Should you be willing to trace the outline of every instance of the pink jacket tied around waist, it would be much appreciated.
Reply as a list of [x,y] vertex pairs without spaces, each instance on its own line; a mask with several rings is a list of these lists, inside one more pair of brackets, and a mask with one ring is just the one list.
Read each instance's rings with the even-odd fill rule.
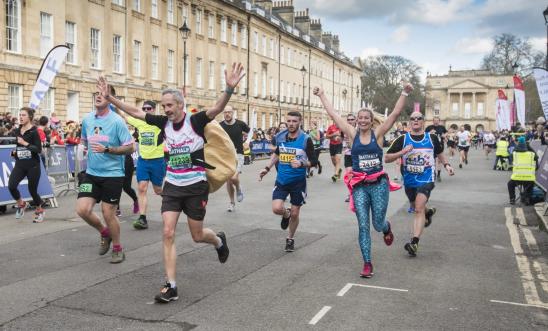
[[[383,169],[382,171],[369,175],[365,173],[361,172],[350,171],[346,172],[344,177],[344,181],[349,191],[350,195],[349,203],[349,207],[352,212],[356,211],[353,198],[353,187],[360,183],[364,182],[373,182],[377,180],[381,176],[387,175]],[[402,185],[389,181],[389,191],[395,191],[401,189]]]

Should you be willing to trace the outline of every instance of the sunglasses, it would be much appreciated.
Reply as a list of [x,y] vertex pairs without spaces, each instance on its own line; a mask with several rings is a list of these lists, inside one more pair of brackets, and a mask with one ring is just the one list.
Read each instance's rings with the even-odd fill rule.
[[149,111],[153,109],[152,107],[142,107],[142,110],[145,111]]
[[423,117],[410,117],[410,120],[413,121],[419,121],[423,120]]
[[354,121],[357,119],[353,118],[348,118],[347,121]]

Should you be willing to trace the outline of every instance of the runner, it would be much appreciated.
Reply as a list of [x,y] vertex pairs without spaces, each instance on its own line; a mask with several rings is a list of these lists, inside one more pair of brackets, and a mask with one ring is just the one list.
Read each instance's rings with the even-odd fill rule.
[[[162,194],[162,186],[166,172],[166,165],[164,157],[164,148],[163,137],[160,136],[161,129],[156,126],[148,124],[145,121],[129,116],[125,118],[129,124],[136,128],[138,135],[139,156],[137,160],[137,170],[136,177],[138,185],[138,202],[136,206],[140,215],[138,219],[133,222],[134,229],[148,229],[148,222],[146,217],[148,202],[147,193],[150,181],[154,192],[157,196]],[[146,114],[154,114],[156,107],[156,103],[150,100],[146,100],[141,109]]]
[[459,132],[457,132],[458,144],[457,146],[460,154],[459,164],[459,168],[462,168],[462,163],[468,164],[468,157],[467,159],[469,149],[470,147],[471,139],[471,135],[469,131],[465,130],[464,126],[460,125]]
[[227,210],[229,213],[235,211],[235,201],[234,196],[236,191],[237,200],[240,204],[243,201],[244,197],[240,183],[239,176],[241,173],[244,162],[243,137],[243,133],[250,133],[250,127],[244,122],[235,118],[233,108],[230,106],[226,106],[223,112],[224,120],[220,123],[221,127],[225,130],[233,143],[235,147],[237,155],[237,168],[236,172],[232,178],[228,180],[226,184],[230,202],[229,206]]
[[326,132],[326,138],[329,139],[329,149],[332,163],[334,167],[334,174],[331,178],[334,183],[340,178],[342,172],[341,165],[342,141],[341,133],[340,130],[334,122],[333,124],[329,126]]
[[[272,197],[272,210],[274,214],[282,216],[281,227],[284,230],[289,227],[285,248],[285,252],[293,252],[295,243],[294,238],[295,233],[299,224],[300,207],[305,203],[306,193],[306,168],[315,166],[317,162],[315,158],[314,146],[311,138],[303,132],[300,128],[302,117],[301,113],[292,111],[286,114],[286,121],[288,129],[281,132],[275,136],[276,150],[272,154],[269,164],[259,173],[259,181],[265,176],[276,163],[278,163],[278,170],[274,189]],[[284,202],[289,194],[290,198],[291,208],[285,208]]]
[[[447,129],[440,123],[440,119],[437,115],[433,119],[433,124],[426,127],[425,132],[429,133],[433,133],[436,134],[440,143],[443,146],[445,142],[447,133]],[[442,165],[439,158],[437,158],[437,177],[436,177],[438,182],[441,182],[441,167]]]
[[176,283],[176,261],[175,230],[181,212],[187,215],[187,222],[192,237],[195,242],[208,243],[216,248],[219,261],[224,264],[230,255],[224,232],[216,233],[203,225],[209,193],[205,167],[210,167],[204,159],[204,131],[207,124],[223,111],[238,83],[245,74],[242,65],[234,63],[230,75],[225,72],[226,88],[215,105],[206,111],[199,112],[191,116],[186,114],[186,106],[184,98],[180,91],[172,89],[167,89],[162,92],[162,106],[166,115],[154,115],[143,111],[131,105],[122,102],[110,96],[106,80],[102,76],[98,82],[98,87],[104,97],[117,107],[126,112],[131,116],[142,120],[161,129],[168,155],[166,179],[162,192],[163,246],[163,250],[166,278],[166,283],[155,298],[156,302],[165,303],[178,299]]
[[21,197],[18,186],[25,177],[28,179],[28,189],[36,208],[33,223],[40,223],[44,221],[45,213],[43,207],[44,203],[37,191],[40,177],[41,176],[40,157],[42,150],[42,143],[36,127],[32,123],[34,116],[35,110],[27,107],[20,108],[19,119],[20,127],[14,130],[14,134],[17,138],[16,147],[12,154],[16,161],[13,170],[9,176],[8,185],[9,191],[16,203],[16,219],[21,219],[24,215],[27,204]]
[[439,141],[437,135],[424,132],[424,116],[419,112],[413,112],[410,117],[410,121],[411,131],[405,135],[396,139],[389,148],[385,157],[385,162],[392,162],[399,158],[403,158],[403,180],[407,197],[414,208],[415,213],[414,218],[413,237],[410,242],[405,244],[404,248],[406,249],[410,256],[416,256],[418,249],[419,238],[423,231],[424,227],[428,227],[432,221],[432,216],[435,214],[436,208],[426,208],[426,204],[433,189],[434,190],[436,157],[440,159],[445,169],[451,177],[454,173],[452,166],[447,162],[443,152],[443,146]]
[[[95,105],[96,111],[89,113],[82,122],[81,143],[87,147],[88,153],[87,168],[79,189],[76,211],[78,215],[99,232],[101,237],[99,254],[103,255],[109,252],[111,241],[113,245],[110,263],[121,263],[126,259],[120,241],[120,227],[118,218],[116,214],[116,208],[119,203],[124,181],[124,155],[134,152],[134,141],[123,119],[109,108],[109,101],[100,94],[95,94]],[[93,211],[94,206],[101,201],[102,214],[107,226],[104,226],[98,217]]]
[[486,159],[489,159],[489,155],[496,147],[496,139],[494,135],[489,131],[485,131],[483,135],[483,144],[485,152],[485,155]]
[[[352,171],[352,157],[351,153],[352,147],[352,137],[344,132],[340,132],[343,139],[343,148],[344,162],[345,174]],[[356,128],[356,117],[351,113],[347,115],[346,123],[347,123],[354,128]],[[345,202],[350,202],[350,194],[345,198]]]
[[[318,170],[318,174],[319,176],[322,172],[322,167],[319,158],[321,151],[322,148],[321,143],[321,134],[317,127],[317,122],[313,122],[312,125],[312,130],[310,130],[309,136],[310,136],[313,142],[314,146],[315,157],[317,161],[317,165],[316,167]],[[308,171],[307,178],[313,176],[314,172],[313,168],[308,168]]]
[[457,153],[457,148],[458,138],[456,134],[454,127],[450,127],[447,136],[446,135],[447,141],[447,146],[449,150],[449,159],[452,160],[452,159]]
[[389,200],[389,183],[388,176],[384,171],[382,161],[384,136],[391,128],[403,110],[405,105],[406,98],[413,89],[412,85],[406,84],[402,93],[396,104],[394,109],[384,123],[373,130],[374,113],[369,109],[361,109],[358,113],[357,129],[354,121],[347,119],[347,123],[337,114],[321,89],[315,87],[313,93],[318,96],[327,112],[351,143],[351,170],[345,174],[345,181],[352,194],[351,208],[355,211],[358,220],[359,230],[359,242],[364,263],[363,269],[360,275],[365,278],[370,278],[373,274],[373,266],[371,262],[370,213],[371,212],[373,226],[377,232],[382,232],[385,244],[390,247],[394,239],[390,223],[385,219]]
[[[138,197],[135,191],[132,187],[132,181],[135,168],[133,159],[131,155],[125,155],[124,160],[124,172],[123,191],[132,199],[133,203],[133,213],[135,214],[139,212]],[[119,203],[116,212],[117,218],[122,216]]]

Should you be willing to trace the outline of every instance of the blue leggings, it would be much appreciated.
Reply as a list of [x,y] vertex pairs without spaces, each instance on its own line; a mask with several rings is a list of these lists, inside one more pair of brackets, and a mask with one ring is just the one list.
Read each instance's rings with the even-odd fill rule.
[[359,228],[359,242],[364,262],[371,262],[371,248],[370,225],[370,210],[371,210],[374,229],[378,232],[385,232],[389,230],[389,225],[385,218],[387,210],[389,198],[389,189],[386,177],[382,178],[378,184],[372,185],[359,185],[353,188],[353,196]]

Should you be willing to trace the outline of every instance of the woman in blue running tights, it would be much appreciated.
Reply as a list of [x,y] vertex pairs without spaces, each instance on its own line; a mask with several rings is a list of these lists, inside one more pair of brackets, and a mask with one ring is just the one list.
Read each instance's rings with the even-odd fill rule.
[[403,109],[408,95],[413,89],[412,84],[406,84],[392,112],[384,122],[376,128],[373,128],[374,115],[372,111],[365,108],[358,111],[356,128],[349,125],[334,109],[321,88],[315,87],[313,91],[314,95],[318,96],[327,112],[344,134],[349,136],[353,142],[351,151],[352,161],[352,172],[345,176],[345,181],[351,193],[350,208],[356,213],[359,229],[359,243],[364,263],[363,269],[359,276],[369,278],[374,274],[371,259],[370,214],[372,215],[373,228],[378,232],[383,232],[384,241],[387,246],[391,245],[394,238],[390,224],[386,219],[386,214],[389,198],[389,191],[401,188],[389,182],[388,176],[383,169],[383,148],[384,136],[393,126]]

